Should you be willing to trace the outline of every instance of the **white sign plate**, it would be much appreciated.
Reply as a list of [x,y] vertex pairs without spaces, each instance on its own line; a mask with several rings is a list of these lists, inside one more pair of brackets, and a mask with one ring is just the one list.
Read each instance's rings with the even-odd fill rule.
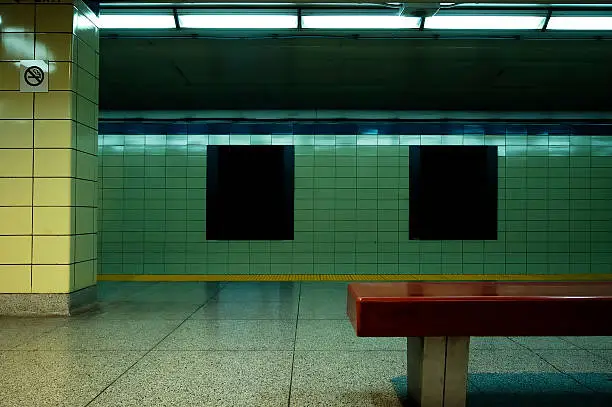
[[22,60],[20,63],[20,92],[48,92],[48,75],[49,71],[47,62],[40,60]]

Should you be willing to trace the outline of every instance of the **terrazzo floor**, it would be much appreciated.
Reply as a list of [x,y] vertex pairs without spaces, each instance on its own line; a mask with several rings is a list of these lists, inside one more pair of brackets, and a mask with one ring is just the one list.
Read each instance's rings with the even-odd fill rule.
[[[0,407],[76,406],[107,407],[116,406],[233,406],[365,406],[370,407],[401,406],[405,398],[406,342],[404,338],[357,338],[345,315],[346,283],[114,283],[99,283],[100,311],[70,318],[24,319],[0,318]],[[468,400],[468,407],[522,406],[612,406],[612,337],[504,338],[472,338]]]

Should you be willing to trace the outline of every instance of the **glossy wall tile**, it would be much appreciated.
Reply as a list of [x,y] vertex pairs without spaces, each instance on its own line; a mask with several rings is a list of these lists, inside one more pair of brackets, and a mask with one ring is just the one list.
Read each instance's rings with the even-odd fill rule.
[[[612,262],[612,221],[609,200],[612,194],[612,133],[610,127],[486,125],[355,123],[308,124],[304,123],[182,123],[139,125],[124,123],[104,123],[99,140],[100,159],[98,193],[101,210],[98,218],[100,271],[105,274],[453,274],[532,274],[609,273]],[[207,241],[206,236],[207,150],[210,145],[292,145],[295,149],[294,241]],[[409,239],[409,148],[421,145],[496,146],[498,151],[497,240],[470,240],[419,241]]]
[[[0,1],[0,161],[0,294],[21,293],[65,293],[87,287],[95,283],[96,231],[97,132],[98,32],[96,25],[97,19],[82,1],[18,2]],[[23,93],[19,91],[19,60],[40,59],[49,63],[49,92]]]

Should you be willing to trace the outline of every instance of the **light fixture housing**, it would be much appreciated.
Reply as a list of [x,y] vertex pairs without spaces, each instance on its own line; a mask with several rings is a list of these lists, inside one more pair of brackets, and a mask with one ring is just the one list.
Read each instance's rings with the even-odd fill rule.
[[[136,8],[135,3],[104,3],[99,18],[100,27],[106,34],[142,35],[143,30],[174,30],[172,35],[191,34],[215,30],[215,35],[233,35],[238,31],[267,34],[291,30],[296,34],[301,31],[305,34],[321,30],[331,36],[330,31],[365,32],[381,36],[401,34],[410,36],[409,31],[424,30],[424,35],[428,37],[427,31],[446,31],[438,35],[469,35],[475,31],[479,35],[505,35],[519,32],[523,35],[563,36],[574,35],[580,37],[598,35],[607,35],[612,32],[612,5],[582,7],[554,4],[548,7],[533,4],[517,6],[499,3],[397,3],[392,7],[376,7],[372,6],[337,8],[301,8],[292,3],[259,4],[255,6],[246,3],[229,5],[221,3],[192,3],[185,5],[170,3],[165,7],[153,7],[154,3],[148,3],[148,8]],[[538,31],[551,33],[538,35]]]
[[383,13],[374,11],[362,12],[359,13],[347,11],[341,12],[305,12],[302,15],[302,28],[307,29],[340,30],[368,30],[417,29],[420,25],[421,18],[417,17],[406,17],[395,14],[390,14],[387,10]]
[[429,17],[434,15],[440,10],[441,4],[439,3],[434,2],[430,3],[401,3],[399,13],[400,16],[407,17]]
[[470,13],[466,12],[441,13],[425,19],[424,28],[435,30],[538,30],[543,28],[546,20],[546,16],[544,12],[522,13],[505,13],[502,11],[494,11],[490,12],[474,12]]
[[297,11],[288,10],[286,11],[262,10],[213,10],[209,11],[179,11],[178,16],[180,28],[205,29],[298,29],[298,23]]
[[99,22],[102,29],[169,29],[176,28],[174,17],[171,10],[152,10],[145,13],[134,10],[112,10],[107,12],[103,11],[99,17]]
[[601,15],[595,16],[591,13],[590,15],[570,15],[558,13],[552,16],[547,26],[547,30],[583,31],[608,31],[612,30],[612,15]]

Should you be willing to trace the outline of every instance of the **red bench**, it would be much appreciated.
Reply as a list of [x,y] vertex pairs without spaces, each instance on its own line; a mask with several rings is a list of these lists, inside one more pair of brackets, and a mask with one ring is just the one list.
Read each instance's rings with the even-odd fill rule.
[[408,393],[414,404],[423,407],[465,407],[467,373],[470,336],[612,336],[612,283],[542,283],[520,282],[456,282],[416,283],[352,283],[348,289],[347,314],[358,336],[373,337],[408,337]]

